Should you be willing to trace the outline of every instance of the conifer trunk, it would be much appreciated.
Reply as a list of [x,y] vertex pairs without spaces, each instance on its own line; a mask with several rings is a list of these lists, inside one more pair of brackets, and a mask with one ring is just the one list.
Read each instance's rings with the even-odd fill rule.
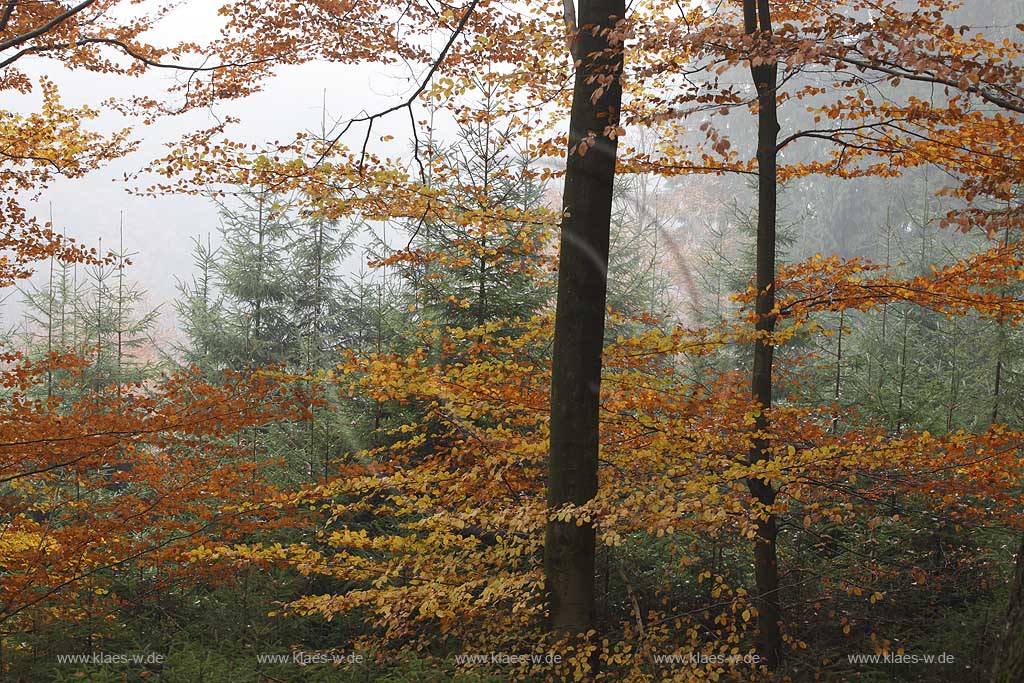
[[[578,21],[581,28],[573,52],[577,59],[564,190],[552,372],[548,504],[552,510],[568,504],[582,505],[596,496],[598,481],[598,415],[607,286],[608,253],[617,142],[605,134],[607,126],[617,126],[622,93],[619,77],[622,64],[621,42],[611,40],[610,32],[625,13],[624,0],[580,0]],[[592,525],[549,520],[546,528],[544,565],[551,629],[567,633],[584,633],[594,626],[595,570],[595,532]],[[615,76],[601,86],[600,76]],[[605,89],[594,99],[598,86]]]
[[[756,330],[767,335],[774,331],[776,226],[777,220],[777,138],[779,130],[776,95],[778,70],[776,62],[763,57],[757,63],[751,62],[751,73],[758,95],[758,129],[757,142],[758,178],[758,207],[755,276],[757,291],[755,310],[757,317]],[[758,636],[757,647],[762,663],[772,670],[778,667],[782,653],[779,595],[779,574],[777,558],[777,521],[773,513],[757,519],[754,552]],[[756,431],[762,433],[768,429],[773,389],[773,344],[760,335],[753,351],[751,387],[752,396],[762,407],[753,424]],[[744,21],[746,34],[759,34],[766,42],[772,30],[769,0],[744,0]],[[770,481],[753,478],[748,480],[749,493],[763,506],[773,506],[777,493]],[[755,438],[748,459],[753,463],[771,458],[767,438]]]

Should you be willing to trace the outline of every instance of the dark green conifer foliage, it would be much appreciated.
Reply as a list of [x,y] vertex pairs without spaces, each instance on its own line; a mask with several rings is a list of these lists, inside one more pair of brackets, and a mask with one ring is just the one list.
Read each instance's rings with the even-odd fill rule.
[[[51,353],[77,353],[91,363],[84,379],[87,383],[76,388],[63,386],[66,372],[48,372],[46,386],[39,389],[50,396],[59,390],[65,395],[110,390],[120,392],[125,384],[142,382],[151,377],[160,364],[154,360],[152,332],[159,315],[158,309],[145,307],[147,292],[130,278],[131,257],[136,255],[123,247],[123,225],[118,247],[109,263],[85,267],[50,261],[45,284],[22,289],[23,315],[22,344],[29,356],[38,358]],[[97,251],[104,253],[101,239]]]

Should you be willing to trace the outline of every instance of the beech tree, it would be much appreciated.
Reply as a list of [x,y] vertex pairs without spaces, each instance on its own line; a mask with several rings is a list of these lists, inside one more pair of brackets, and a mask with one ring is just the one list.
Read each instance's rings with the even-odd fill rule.
[[[557,297],[552,362],[550,444],[547,503],[554,515],[564,507],[584,505],[596,496],[598,483],[599,409],[612,202],[621,101],[625,4],[620,1],[581,0],[578,13],[579,31],[569,39],[577,66],[569,125],[569,145],[564,184]],[[549,520],[545,535],[545,576],[549,593],[549,618],[554,629],[582,635],[594,627],[594,582],[595,532],[590,522],[571,516]]]
[[[776,235],[778,199],[777,178],[777,140],[780,130],[777,105],[778,67],[771,57],[760,56],[752,58],[750,69],[757,95],[757,150],[758,196],[756,248],[754,281],[757,293],[754,310],[757,330],[752,366],[751,392],[760,407],[753,426],[756,434],[751,447],[750,460],[753,465],[770,458],[767,434],[769,414],[772,407],[774,346],[770,335],[774,331]],[[768,668],[777,668],[782,652],[779,603],[779,571],[776,547],[777,521],[771,510],[778,492],[767,478],[750,478],[748,483],[751,493],[763,508],[759,513],[754,551],[758,612],[759,652]],[[773,35],[770,0],[744,0],[744,31],[767,44]]]

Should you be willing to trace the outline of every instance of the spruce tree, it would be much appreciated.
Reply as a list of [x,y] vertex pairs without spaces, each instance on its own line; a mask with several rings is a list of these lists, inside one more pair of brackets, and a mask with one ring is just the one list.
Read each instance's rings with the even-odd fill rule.
[[666,259],[672,255],[669,240],[670,218],[658,210],[665,190],[655,177],[618,174],[615,181],[610,239],[607,305],[613,312],[637,319],[645,317],[651,322],[607,322],[605,332],[606,340],[637,331],[643,326],[678,319],[679,291],[669,274]]
[[[494,87],[480,83],[481,109],[458,123],[457,138],[450,144],[429,146],[430,166],[441,171],[427,179],[428,185],[439,191],[446,210],[426,215],[422,220],[406,222],[403,226],[413,250],[430,257],[421,262],[404,263],[400,274],[422,307],[421,316],[444,325],[469,329],[497,319],[529,318],[548,302],[552,294],[552,279],[542,264],[542,251],[547,243],[550,219],[542,209],[544,185],[532,170],[526,153],[515,148],[526,132],[523,125],[511,118],[499,123]],[[387,245],[381,245],[384,254],[391,250]]]
[[[152,376],[158,365],[151,357],[153,349],[152,329],[158,317],[158,309],[145,308],[146,291],[129,277],[130,260],[135,254],[125,249],[122,236],[117,251],[111,253],[111,261],[82,268],[85,278],[80,278],[78,265],[50,263],[46,285],[22,289],[24,311],[22,341],[31,357],[40,357],[53,353],[77,353],[88,361],[84,386],[61,385],[67,373],[53,372],[48,374],[45,390],[49,396],[60,386],[65,395],[79,395],[85,391],[122,390],[125,384],[142,382]],[[101,239],[98,252],[104,253]]]
[[295,218],[290,201],[261,186],[254,189],[244,188],[235,195],[236,203],[220,202],[222,247],[215,263],[218,287],[224,298],[224,314],[220,321],[221,331],[226,342],[219,352],[219,366],[239,369],[287,362],[298,341],[298,333],[290,323],[289,296],[291,287],[287,249],[295,226]]

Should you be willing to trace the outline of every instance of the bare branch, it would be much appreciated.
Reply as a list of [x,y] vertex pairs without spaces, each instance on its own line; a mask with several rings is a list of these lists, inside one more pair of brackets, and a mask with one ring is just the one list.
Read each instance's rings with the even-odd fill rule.
[[989,103],[1013,112],[1024,114],[1024,104],[1014,102],[1009,99],[993,94],[979,85],[969,85],[965,87],[951,79],[941,77],[935,74],[924,72],[915,72],[878,62],[858,60],[844,55],[835,55],[836,59],[865,70],[877,71],[894,77],[912,81],[942,85],[975,95]]
[[367,128],[361,148],[359,166],[360,172],[362,172],[369,140],[375,121],[397,111],[407,108],[412,117],[412,106],[417,98],[423,93],[447,56],[457,39],[462,33],[471,15],[481,0],[471,0],[445,45],[434,61],[416,89],[405,101],[386,109],[370,115],[361,116],[350,119],[338,134],[334,136],[319,156],[314,166],[323,162],[340,140],[352,126],[358,123],[367,123]]

